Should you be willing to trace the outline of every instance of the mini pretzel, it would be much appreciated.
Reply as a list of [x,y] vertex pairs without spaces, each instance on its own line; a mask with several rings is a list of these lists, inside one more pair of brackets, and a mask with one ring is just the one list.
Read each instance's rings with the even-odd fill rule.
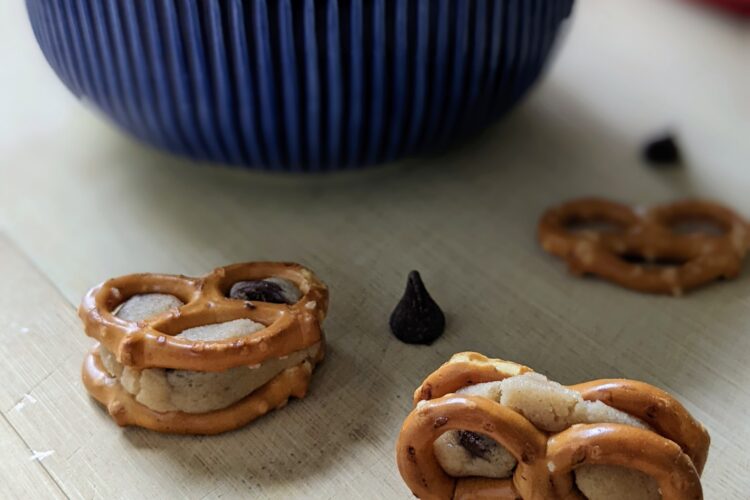
[[[313,364],[321,361],[324,353],[324,340],[320,324],[326,316],[328,301],[327,288],[311,271],[297,264],[261,262],[234,265],[217,269],[202,278],[152,274],[138,274],[112,279],[94,288],[85,297],[78,311],[87,335],[93,337],[112,353],[120,364],[138,369],[161,368],[207,372],[254,365],[320,344],[316,357],[284,371],[240,401],[224,409],[198,414],[175,412],[160,413],[140,404],[104,369],[95,350],[88,354],[83,365],[83,381],[90,394],[106,407],[119,425],[136,425],[163,432],[202,434],[213,434],[237,428],[275,408],[283,406],[290,396],[304,398],[311,376]],[[236,282],[265,279],[271,277],[284,278],[294,283],[304,295],[293,305],[238,300],[226,297],[230,289]],[[172,294],[185,303],[181,307],[148,320],[135,323],[116,317],[115,310],[132,296],[150,293]],[[243,337],[212,341],[181,339],[173,336],[189,328],[230,321],[247,318],[267,327]]]
[[[743,261],[750,247],[750,235],[747,222],[730,209],[708,201],[683,201],[654,208],[641,213],[627,206],[601,199],[579,199],[549,210],[543,215],[538,228],[539,241],[546,251],[567,261],[571,271],[576,274],[593,274],[631,289],[645,292],[680,295],[684,292],[723,278],[730,279],[739,275]],[[717,225],[723,233],[718,235],[703,233],[679,234],[675,229],[679,224],[702,221]],[[578,223],[604,223],[611,226],[612,231],[599,231],[591,229],[573,231],[572,226]],[[636,256],[651,264],[662,260],[677,263],[673,266],[661,267],[628,262],[628,256]]]
[[[267,359],[282,356],[310,346],[322,339],[320,324],[327,313],[328,297],[327,288],[311,271],[297,264],[261,262],[235,265],[219,268],[201,278],[153,274],[137,274],[111,279],[92,289],[83,300],[79,312],[87,335],[101,342],[124,365],[140,368],[154,367],[201,371],[221,371],[238,366],[258,364]],[[296,284],[304,295],[295,305],[250,302],[227,298],[228,290],[238,281],[262,279],[270,276],[285,278]],[[131,296],[148,293],[162,293],[174,295],[186,303],[180,309],[146,321],[135,323],[116,318],[114,310]],[[244,317],[268,326],[264,329],[245,337],[208,342],[174,338],[175,334],[192,327],[234,320]]]
[[[435,500],[480,498],[505,500],[524,499],[573,499],[582,497],[575,487],[572,472],[576,467],[586,464],[618,465],[643,472],[658,481],[663,500],[702,499],[702,491],[699,477],[706,460],[709,444],[708,434],[680,403],[663,391],[645,383],[626,380],[601,380],[569,387],[581,393],[585,400],[598,400],[640,419],[651,426],[653,431],[617,424],[597,424],[575,425],[559,433],[547,433],[540,430],[519,413],[487,398],[451,393],[466,385],[499,380],[529,372],[530,368],[504,361],[490,359],[475,353],[458,354],[428,377],[417,391],[416,407],[406,419],[397,442],[397,463],[403,478],[416,497]],[[465,430],[486,435],[502,445],[517,459],[518,463],[512,479],[453,478],[442,469],[433,451],[433,444],[438,437],[449,430]],[[494,375],[490,374],[492,364],[496,367]]]

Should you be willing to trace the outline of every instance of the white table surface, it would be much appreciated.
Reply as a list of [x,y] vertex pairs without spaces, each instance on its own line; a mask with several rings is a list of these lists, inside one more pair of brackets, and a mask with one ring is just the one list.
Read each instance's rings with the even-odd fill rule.
[[[410,404],[410,394],[425,376],[456,351],[471,350],[524,363],[564,383],[618,376],[644,380],[674,392],[709,429],[714,440],[703,481],[707,499],[747,498],[750,431],[750,275],[677,299],[635,294],[598,281],[573,279],[561,263],[543,254],[534,240],[536,220],[545,207],[576,196],[594,194],[643,205],[696,195],[716,198],[750,217],[750,24],[676,0],[579,0],[572,24],[544,81],[510,116],[471,144],[440,157],[414,160],[363,173],[313,177],[284,177],[206,168],[149,150],[124,137],[76,102],[55,78],[35,44],[20,0],[0,1],[0,274],[0,414],[0,497],[140,497],[409,498],[395,467],[393,444]],[[225,263],[261,259],[303,261],[331,285],[331,313],[326,324],[331,353],[315,377],[309,397],[240,431],[213,438],[170,437],[135,429],[121,430],[86,396],[79,379],[80,362],[89,343],[73,311],[87,288],[108,277],[142,270],[199,275]],[[388,334],[386,320],[412,268],[418,268],[449,317],[447,334],[432,347],[406,347]],[[646,137],[667,128],[677,131],[687,160],[685,169],[658,173],[639,162],[639,149]]]

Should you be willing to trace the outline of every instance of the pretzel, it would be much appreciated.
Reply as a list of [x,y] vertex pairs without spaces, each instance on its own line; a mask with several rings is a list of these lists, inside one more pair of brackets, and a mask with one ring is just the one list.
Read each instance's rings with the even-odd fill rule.
[[528,367],[512,362],[488,358],[481,354],[470,352],[454,354],[449,361],[427,377],[414,394],[413,401],[415,406],[421,401],[440,397],[467,386],[476,384],[502,380],[514,376],[534,371]]
[[[87,333],[112,353],[120,364],[137,369],[163,368],[204,372],[221,371],[240,366],[254,366],[273,358],[281,358],[308,348],[316,349],[313,357],[276,375],[273,379],[241,400],[225,408],[205,413],[157,412],[138,402],[104,368],[96,347],[86,357],[81,371],[84,384],[91,395],[105,406],[119,425],[136,425],[163,432],[199,434],[214,434],[238,428],[273,409],[284,406],[290,396],[303,398],[309,384],[313,368],[324,356],[324,339],[320,325],[327,313],[328,295],[326,286],[309,270],[296,264],[259,262],[222,267],[201,278],[152,274],[136,274],[109,280],[89,291],[78,310]],[[304,295],[293,305],[238,300],[227,297],[230,288],[237,282],[264,279],[271,277],[284,278],[294,283]],[[132,322],[116,317],[117,308],[133,296],[151,293],[172,294],[185,303],[182,307],[144,321]],[[265,325],[264,329],[245,336],[213,341],[182,339],[173,336],[189,328],[236,320],[249,319]]]
[[[702,499],[700,475],[706,460],[710,439],[704,427],[692,417],[680,403],[663,391],[645,383],[619,379],[595,381],[568,387],[581,393],[585,400],[602,402],[642,420],[654,430],[646,430],[619,424],[576,424],[559,433],[548,433],[540,430],[519,413],[488,398],[452,393],[465,385],[499,380],[529,372],[530,368],[504,361],[490,359],[475,353],[460,353],[430,375],[416,392],[416,406],[404,423],[397,442],[397,462],[401,475],[413,493],[419,498],[434,500],[457,499],[584,499],[574,484],[573,469],[585,464],[609,464],[639,470],[657,481],[664,500]],[[519,461],[511,479],[453,478],[442,469],[433,450],[433,444],[439,436],[450,430],[462,430],[483,434],[505,447]],[[491,374],[493,364],[496,372]]]
[[[743,261],[750,247],[750,232],[746,221],[730,209],[708,201],[683,201],[654,208],[641,212],[624,205],[601,199],[591,198],[572,201],[547,211],[539,222],[538,237],[544,250],[565,260],[574,275],[592,274],[614,282],[624,287],[643,292],[678,295],[716,280],[736,278],[741,271]],[[711,234],[700,232],[681,234],[675,230],[680,224],[702,221],[716,225],[723,234]],[[589,229],[578,231],[571,229],[577,223],[604,223],[610,226],[611,231],[600,231]],[[643,259],[647,264],[629,262],[628,257]],[[660,260],[671,264],[665,267],[655,266]]]
[[[141,369],[153,367],[201,371],[221,371],[238,366],[258,364],[269,358],[280,357],[315,344],[322,339],[320,324],[327,313],[328,297],[327,288],[311,271],[297,264],[285,263],[257,262],[222,267],[201,278],[154,274],[137,274],[111,279],[92,289],[84,298],[79,311],[87,335],[94,338],[115,355],[120,364]],[[232,285],[240,281],[262,279],[273,276],[285,278],[296,284],[304,295],[295,305],[250,302],[227,298],[227,294]],[[135,294],[164,293],[176,296],[186,304],[177,310],[137,323],[117,318],[114,313],[118,306]],[[240,319],[247,318],[265,325],[265,329],[247,336],[209,342],[175,338],[175,334],[192,327]]]
[[[139,403],[120,384],[117,379],[109,375],[103,367],[97,353],[93,350],[86,355],[82,370],[82,376],[85,387],[94,398],[107,408],[109,413],[118,425],[123,426],[133,425],[164,433],[214,435],[239,428],[275,409],[280,409],[285,406],[291,396],[300,399],[305,398],[314,366],[308,361],[283,371],[263,386],[236,403],[226,408],[201,414],[193,414],[181,412],[157,412]],[[316,363],[322,360],[322,350],[319,357],[314,360]]]

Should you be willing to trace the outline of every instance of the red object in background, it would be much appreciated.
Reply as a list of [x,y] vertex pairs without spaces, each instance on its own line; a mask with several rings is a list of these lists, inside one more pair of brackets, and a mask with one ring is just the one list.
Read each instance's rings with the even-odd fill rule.
[[750,0],[700,0],[705,3],[709,3],[732,11],[743,15],[750,16]]

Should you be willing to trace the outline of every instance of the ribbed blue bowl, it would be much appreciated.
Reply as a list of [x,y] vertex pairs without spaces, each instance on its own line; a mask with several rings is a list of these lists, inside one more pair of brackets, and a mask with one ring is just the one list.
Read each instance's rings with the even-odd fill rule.
[[574,0],[25,0],[35,35],[50,65],[77,96],[93,104],[134,136],[159,148],[201,160],[278,170],[311,171],[375,164],[435,148],[485,127],[515,104],[539,76],[562,22],[568,17]]

